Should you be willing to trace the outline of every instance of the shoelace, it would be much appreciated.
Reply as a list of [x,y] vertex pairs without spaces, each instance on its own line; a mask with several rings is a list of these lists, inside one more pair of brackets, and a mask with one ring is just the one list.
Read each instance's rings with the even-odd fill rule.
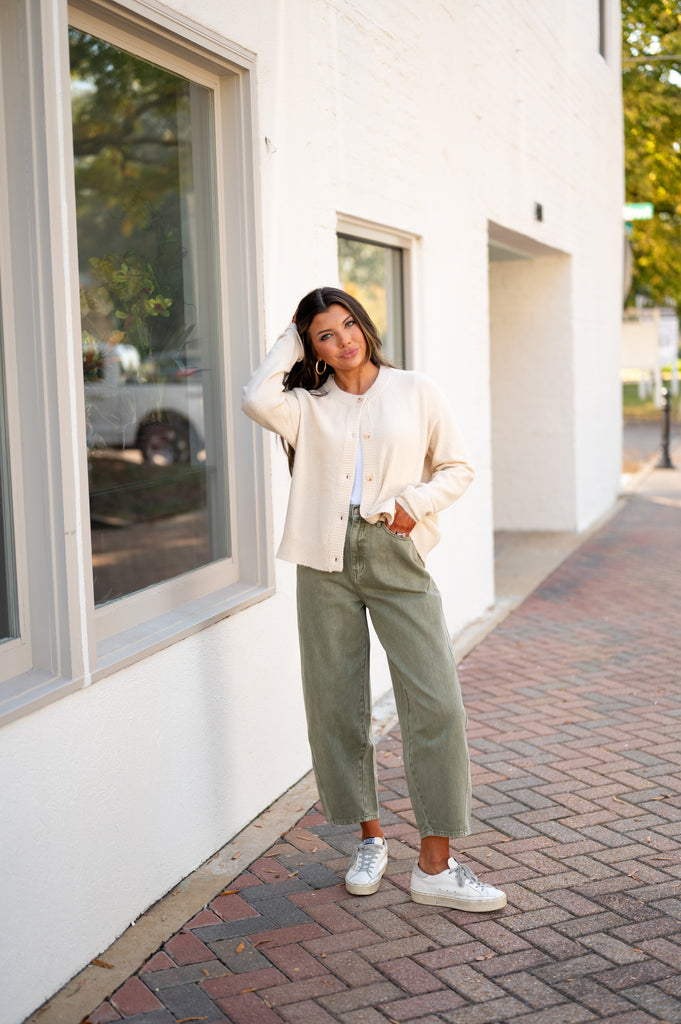
[[453,871],[458,885],[463,888],[467,882],[480,890],[486,887],[480,882],[468,866],[456,862],[457,866]]
[[370,871],[373,862],[379,858],[384,846],[377,844],[362,844],[358,849],[357,872]]

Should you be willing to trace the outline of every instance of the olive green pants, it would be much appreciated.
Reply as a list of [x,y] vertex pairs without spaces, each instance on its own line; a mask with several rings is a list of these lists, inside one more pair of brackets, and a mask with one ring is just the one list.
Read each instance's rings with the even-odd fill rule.
[[375,753],[371,732],[368,610],[377,635],[387,654],[402,734],[405,769],[411,802],[421,836],[459,837],[470,833],[471,782],[465,730],[466,722],[454,656],[437,589],[409,538],[396,537],[383,523],[371,525],[360,517],[358,508],[353,505],[346,535],[343,572],[324,572],[298,565],[297,588],[298,622],[305,707],[316,780],[327,820],[336,824],[350,824],[379,818]]

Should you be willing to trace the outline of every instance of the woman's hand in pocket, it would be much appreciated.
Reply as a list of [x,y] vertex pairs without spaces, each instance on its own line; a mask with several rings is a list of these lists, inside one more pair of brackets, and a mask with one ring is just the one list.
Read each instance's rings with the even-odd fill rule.
[[408,537],[416,524],[416,522],[402,507],[398,502],[395,506],[395,515],[392,523],[389,527],[390,531],[399,536],[403,536]]

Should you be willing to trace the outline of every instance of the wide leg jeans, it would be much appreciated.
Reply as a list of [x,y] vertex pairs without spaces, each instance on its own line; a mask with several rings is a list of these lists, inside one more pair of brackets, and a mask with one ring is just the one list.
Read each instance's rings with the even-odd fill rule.
[[305,709],[316,780],[327,820],[337,824],[350,824],[379,818],[375,753],[371,733],[368,610],[377,635],[387,654],[402,734],[405,768],[409,792],[420,836],[460,837],[470,832],[471,785],[468,752],[465,734],[466,721],[451,643],[444,618],[440,595],[410,539],[396,536],[382,523],[371,525],[360,517],[358,507],[351,507],[341,572],[324,572],[298,565],[297,588],[298,621]]

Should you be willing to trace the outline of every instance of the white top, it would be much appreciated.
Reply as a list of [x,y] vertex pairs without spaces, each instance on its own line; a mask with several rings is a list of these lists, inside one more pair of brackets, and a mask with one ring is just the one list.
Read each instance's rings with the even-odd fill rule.
[[283,376],[303,355],[303,346],[294,324],[289,325],[243,389],[243,409],[252,419],[283,437],[296,451],[286,522],[277,557],[324,571],[341,571],[343,564],[343,549],[360,437],[363,457],[360,515],[370,523],[393,521],[396,500],[417,523],[410,536],[423,560],[440,538],[436,514],[454,502],[465,491],[474,476],[446,402],[436,385],[423,374],[382,366],[374,383],[362,396],[341,391],[331,376],[317,391],[283,389]]
[[362,488],[362,484],[363,464],[361,440],[357,447],[354,478],[352,490],[350,498],[350,504],[356,506],[361,504]]

